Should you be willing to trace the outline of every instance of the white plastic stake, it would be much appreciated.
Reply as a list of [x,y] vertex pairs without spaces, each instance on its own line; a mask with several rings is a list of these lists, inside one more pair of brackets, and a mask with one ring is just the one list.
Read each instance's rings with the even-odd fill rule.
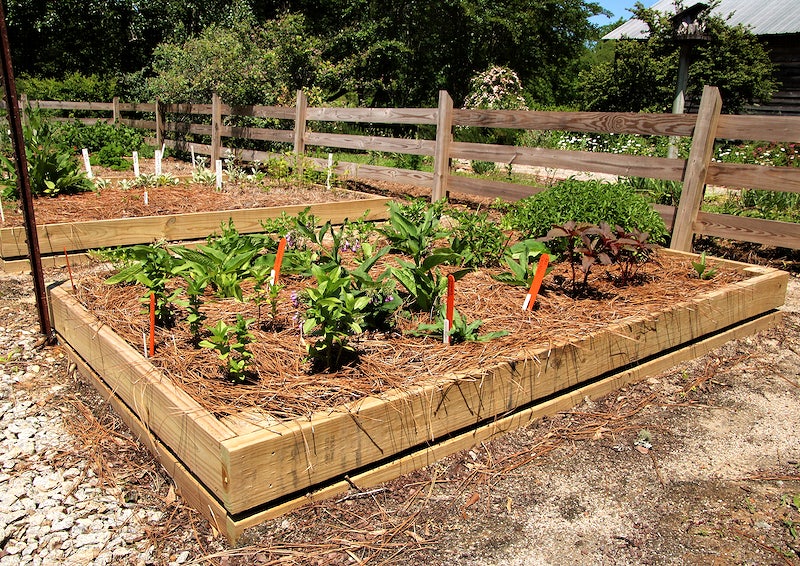
[[329,191],[331,187],[331,180],[333,161],[333,154],[329,152],[328,157],[327,176],[326,183],[326,187]]
[[222,160],[216,160],[215,170],[216,172],[216,189],[222,189]]
[[134,175],[137,179],[140,175],[139,160],[138,151],[133,151],[132,155],[133,157],[133,163]]
[[196,167],[196,160],[194,146],[193,144],[190,144],[191,158],[191,162],[193,167]]
[[5,221],[5,218],[3,206],[1,198],[0,200],[0,220],[4,225]]
[[83,147],[82,152],[84,163],[87,175],[90,179],[93,178],[93,175],[90,162],[88,149]]
[[443,344],[449,344],[450,342],[449,338],[450,332],[450,321],[446,318],[444,318],[443,323]]
[[144,189],[143,198],[144,205],[149,205],[149,195],[147,189]]
[[161,162],[162,158],[162,154],[161,150],[155,150],[154,154],[155,160],[155,173],[156,177],[161,176],[162,164]]
[[523,303],[522,305],[522,309],[523,311],[527,310],[530,303],[532,297],[530,293],[527,293]]

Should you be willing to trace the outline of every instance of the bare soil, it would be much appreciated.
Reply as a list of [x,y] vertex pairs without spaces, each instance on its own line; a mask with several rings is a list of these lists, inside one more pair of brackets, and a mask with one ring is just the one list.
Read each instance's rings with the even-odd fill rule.
[[[646,564],[800,564],[800,513],[795,498],[800,495],[800,299],[800,281],[791,278],[782,324],[772,330],[731,342],[698,359],[574,409],[465,450],[428,467],[371,490],[353,490],[341,499],[315,503],[246,531],[236,548],[228,545],[194,511],[175,498],[170,479],[87,384],[63,364],[40,368],[41,385],[66,384],[65,394],[52,400],[79,423],[92,423],[92,427],[75,426],[76,443],[91,451],[99,476],[123,489],[142,505],[163,510],[167,519],[149,535],[172,560],[185,550],[192,564],[407,564],[411,565]],[[22,276],[0,275],[0,327],[32,327],[35,313],[29,282]],[[752,261],[781,267],[783,254],[723,244],[725,255],[748,254]],[[52,271],[47,280],[65,279],[63,271]],[[88,441],[88,433],[112,438]]]

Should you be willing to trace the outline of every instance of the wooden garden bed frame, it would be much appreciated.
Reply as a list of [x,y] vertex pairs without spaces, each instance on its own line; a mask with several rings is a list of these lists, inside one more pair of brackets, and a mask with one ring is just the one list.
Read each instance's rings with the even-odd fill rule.
[[[221,224],[232,220],[239,233],[250,233],[263,231],[260,221],[280,217],[283,212],[293,217],[307,208],[323,223],[329,220],[334,224],[341,224],[346,218],[356,219],[367,213],[366,220],[385,220],[388,214],[387,205],[389,198],[342,190],[346,193],[358,194],[358,199],[320,203],[217,211],[49,224],[36,226],[43,265],[50,267],[65,265],[65,250],[70,256],[70,260],[78,261],[86,250],[99,248],[151,243],[162,239],[171,242],[205,239],[209,234],[219,231]],[[7,272],[18,272],[30,269],[25,228],[21,226],[0,229],[0,268]]]
[[543,348],[520,348],[516,362],[477,368],[465,375],[449,375],[317,413],[309,417],[281,422],[260,417],[254,408],[243,408],[241,414],[219,419],[212,415],[74,299],[68,284],[50,288],[51,316],[60,341],[81,370],[166,468],[185,499],[233,542],[247,528],[309,502],[347,491],[354,484],[363,489],[428,465],[445,456],[549,414],[569,409],[587,397],[596,397],[699,356],[729,340],[752,334],[779,323],[789,274],[778,270],[716,259],[739,270],[748,278],[647,316],[623,320],[577,340],[555,343]]

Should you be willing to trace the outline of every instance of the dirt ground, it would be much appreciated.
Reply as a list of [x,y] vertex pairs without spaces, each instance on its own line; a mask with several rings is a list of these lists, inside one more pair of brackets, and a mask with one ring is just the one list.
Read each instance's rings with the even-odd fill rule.
[[[161,510],[168,519],[148,533],[164,558],[149,563],[169,564],[182,554],[192,564],[407,564],[411,565],[654,564],[799,564],[800,436],[800,281],[792,278],[782,325],[768,331],[729,343],[696,360],[599,399],[456,454],[428,467],[368,491],[310,505],[246,531],[236,547],[231,547],[175,495],[171,481],[93,390],[62,361],[39,370],[40,386],[67,385],[52,402],[77,420],[74,429],[76,446],[88,447],[99,477],[144,508]],[[0,326],[32,325],[36,317],[28,280],[20,276],[1,275],[0,282]],[[637,447],[637,439],[650,441],[652,448]]]
[[[147,534],[158,548],[153,564],[317,564],[491,565],[632,564],[800,564],[800,280],[791,277],[783,322],[774,329],[726,344],[703,357],[596,400],[453,455],[433,465],[373,489],[313,504],[248,530],[233,548],[177,496],[170,479],[87,384],[63,360],[39,369],[40,386],[66,385],[61,394],[51,400],[67,415],[93,426],[74,426],[75,444],[90,450],[98,476],[141,506],[163,511],[166,520]],[[0,274],[0,327],[35,326],[35,309],[27,277]],[[48,272],[48,280],[64,279],[62,271]]]

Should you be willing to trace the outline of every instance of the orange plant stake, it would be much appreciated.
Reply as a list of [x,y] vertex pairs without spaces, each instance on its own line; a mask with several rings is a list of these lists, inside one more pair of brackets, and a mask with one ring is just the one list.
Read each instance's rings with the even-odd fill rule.
[[73,292],[75,290],[75,286],[73,278],[73,274],[71,268],[66,246],[64,248],[64,252],[66,264],[68,271],[71,284]]
[[154,335],[155,333],[155,297],[154,293],[150,293],[150,323],[149,346],[149,357],[154,357],[155,341]]
[[283,257],[286,245],[286,238],[282,237],[279,242],[275,263],[270,278],[270,285],[273,286],[277,284],[278,280]]
[[451,273],[447,278],[447,288],[446,309],[443,336],[443,343],[448,344],[450,343],[450,333],[453,324],[454,310],[454,291],[455,281],[454,277]]
[[549,254],[542,254],[538,263],[536,271],[531,285],[522,307],[523,310],[531,311],[536,300],[544,276],[549,262]]

